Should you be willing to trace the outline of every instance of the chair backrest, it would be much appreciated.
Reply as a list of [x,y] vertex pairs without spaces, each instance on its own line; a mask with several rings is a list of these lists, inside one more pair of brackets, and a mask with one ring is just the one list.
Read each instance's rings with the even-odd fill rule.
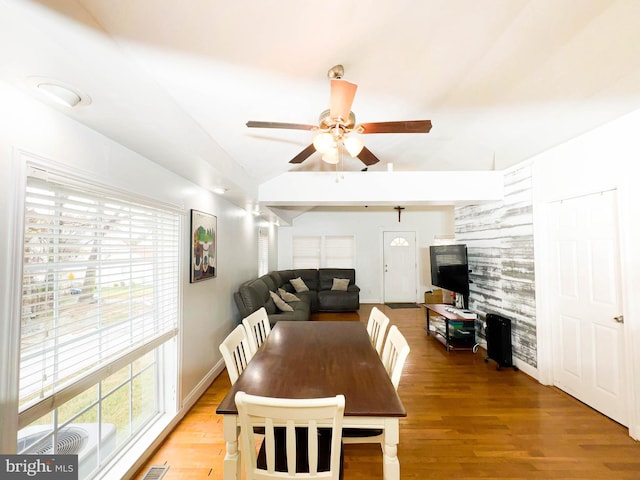
[[[345,399],[343,395],[328,398],[292,399],[261,397],[238,392],[235,397],[240,423],[242,456],[244,457],[247,480],[292,478],[296,470],[308,470],[295,475],[296,479],[306,478],[339,480],[341,459],[342,424],[344,412]],[[254,430],[254,426],[264,426],[264,439],[258,453]],[[321,465],[320,469],[325,471],[318,471],[318,460]]]
[[405,361],[410,351],[409,345],[404,337],[395,325],[389,328],[382,355],[382,362],[391,379],[393,385],[397,390]]
[[271,328],[266,310],[263,306],[245,318],[244,318],[242,322],[246,330],[250,347],[254,354],[266,339],[270,332]]
[[367,326],[367,331],[374,347],[380,356],[382,353],[383,343],[387,327],[389,323],[389,318],[380,310],[374,306],[371,311]]
[[219,349],[223,357],[231,383],[234,384],[237,379],[247,366],[253,355],[249,342],[246,331],[243,325],[238,325],[225,339],[220,345]]

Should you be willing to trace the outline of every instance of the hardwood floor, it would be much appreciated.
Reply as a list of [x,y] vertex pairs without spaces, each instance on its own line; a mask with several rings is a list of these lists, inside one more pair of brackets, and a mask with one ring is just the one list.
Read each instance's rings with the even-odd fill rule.
[[[627,429],[554,388],[541,385],[525,374],[511,369],[496,370],[494,362],[485,363],[482,349],[475,354],[465,351],[447,353],[439,341],[425,335],[424,309],[392,309],[378,305],[407,338],[411,349],[398,390],[409,416],[401,421],[399,455],[402,479],[612,479],[623,480],[640,479],[640,444],[629,437]],[[225,450],[222,432],[222,420],[214,411],[231,385],[224,371],[139,473],[135,480],[140,480],[150,465],[170,465],[163,480],[222,479],[222,467]],[[379,445],[345,445],[345,480],[382,479],[382,459]],[[366,323],[372,305],[362,305],[359,314],[318,314],[314,320],[360,320]]]

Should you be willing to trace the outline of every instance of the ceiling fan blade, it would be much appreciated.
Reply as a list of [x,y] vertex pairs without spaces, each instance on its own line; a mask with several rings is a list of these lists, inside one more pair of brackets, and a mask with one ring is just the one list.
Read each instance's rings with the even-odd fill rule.
[[362,150],[358,155],[358,157],[367,167],[379,162],[380,160],[369,150],[365,147],[364,146]]
[[330,107],[330,114],[332,119],[340,119],[344,121],[348,121],[351,109],[357,88],[357,85],[341,79],[332,79],[331,82]]
[[314,125],[301,124],[293,123],[275,122],[253,121],[248,121],[246,124],[247,127],[254,128],[268,128],[285,129],[308,130],[313,130],[319,128]]
[[360,125],[363,134],[386,133],[427,133],[431,130],[432,124],[430,120],[415,120],[413,121],[400,121],[384,122],[364,123]]
[[316,150],[313,144],[311,144],[308,146],[298,154],[292,159],[288,162],[290,163],[297,164],[301,163],[305,160],[316,151]]

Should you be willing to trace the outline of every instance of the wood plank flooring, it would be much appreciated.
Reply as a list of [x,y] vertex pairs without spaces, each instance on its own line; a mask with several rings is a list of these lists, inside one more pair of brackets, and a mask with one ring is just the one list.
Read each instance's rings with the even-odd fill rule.
[[[640,479],[640,444],[629,437],[627,429],[556,389],[542,385],[525,374],[511,369],[496,370],[494,362],[485,363],[483,349],[474,354],[468,351],[446,352],[442,344],[425,333],[424,309],[393,309],[378,305],[407,338],[411,349],[398,390],[409,416],[401,421],[399,453],[402,479],[511,479],[612,479],[623,480]],[[222,468],[225,451],[222,430],[222,418],[214,412],[230,386],[226,371],[221,374],[135,478],[140,480],[150,465],[170,465],[164,480],[186,480],[195,479],[222,480]],[[345,445],[345,480],[382,480],[382,459],[379,445]],[[372,305],[363,305],[357,314],[317,314],[313,320],[358,320],[366,322]]]

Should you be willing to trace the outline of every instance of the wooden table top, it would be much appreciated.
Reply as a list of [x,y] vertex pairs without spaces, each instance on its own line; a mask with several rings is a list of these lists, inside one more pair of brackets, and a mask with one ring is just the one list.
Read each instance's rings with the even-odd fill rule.
[[227,394],[216,410],[217,414],[236,414],[235,393],[240,390],[250,394],[280,398],[303,398],[326,397],[345,394],[345,416],[368,416],[405,417],[406,412],[377,353],[371,344],[365,325],[358,321],[336,322],[292,321],[278,321],[274,327],[267,340],[254,356],[245,370]]

